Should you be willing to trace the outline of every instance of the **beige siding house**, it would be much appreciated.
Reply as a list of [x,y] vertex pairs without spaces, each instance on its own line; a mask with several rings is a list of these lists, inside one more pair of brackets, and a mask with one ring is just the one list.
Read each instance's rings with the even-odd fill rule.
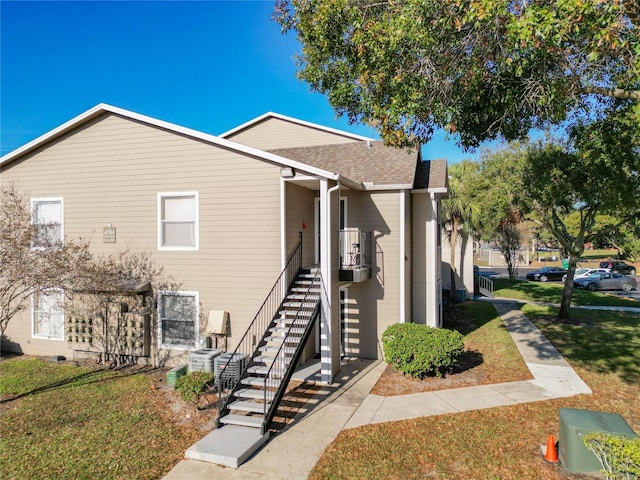
[[[399,321],[441,326],[441,260],[438,212],[440,200],[448,191],[445,161],[422,161],[420,153],[388,148],[371,139],[272,113],[264,115],[217,137],[114,107],[101,104],[0,159],[0,185],[15,185],[32,203],[33,212],[45,212],[61,224],[65,237],[88,239],[95,254],[110,254],[127,249],[149,253],[181,286],[173,291],[157,292],[157,303],[150,312],[148,361],[154,364],[175,365],[187,362],[190,353],[203,345],[209,311],[228,311],[227,349],[233,352],[273,287],[299,240],[302,265],[318,269],[322,284],[318,317],[299,361],[320,356],[323,381],[330,382],[339,369],[341,356],[382,358],[380,337],[387,326]],[[3,339],[3,348],[38,355],[80,355],[76,345],[65,336],[64,312],[46,312],[47,305],[35,299],[32,307],[10,322]]]

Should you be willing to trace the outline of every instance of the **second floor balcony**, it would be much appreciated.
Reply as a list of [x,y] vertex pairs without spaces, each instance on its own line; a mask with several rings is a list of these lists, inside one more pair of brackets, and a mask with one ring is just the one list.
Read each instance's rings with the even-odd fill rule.
[[367,280],[371,277],[371,267],[372,237],[371,232],[366,232],[353,228],[348,228],[340,231],[340,272],[339,277],[340,281],[361,282]]

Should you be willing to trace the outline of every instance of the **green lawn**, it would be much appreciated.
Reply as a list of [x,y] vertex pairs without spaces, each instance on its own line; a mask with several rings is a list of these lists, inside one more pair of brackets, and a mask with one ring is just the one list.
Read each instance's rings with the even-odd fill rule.
[[[519,280],[514,283],[509,282],[507,278],[497,278],[493,279],[494,287],[494,296],[500,297],[548,303],[560,304],[564,287],[563,284],[538,282]],[[640,307],[640,303],[634,300],[624,299],[611,294],[574,289],[572,297],[572,305],[595,306],[613,306]]]
[[[574,325],[555,321],[556,308],[525,304],[521,308],[556,346],[593,390],[595,394],[478,411],[366,426],[342,432],[326,451],[311,474],[311,479],[487,479],[566,479],[557,467],[548,465],[541,459],[539,447],[550,433],[557,434],[558,408],[567,407],[615,412],[634,422],[631,427],[640,431],[640,314],[573,309]],[[16,358],[0,361],[0,479],[159,479],[182,458],[184,451],[203,435],[191,428],[180,427],[166,411],[166,403],[148,375],[85,368],[35,359]],[[497,378],[509,378],[518,362],[501,348],[486,348],[487,343],[501,344],[504,334],[492,306],[484,302],[469,302],[462,307],[467,315],[476,319],[476,328],[467,337],[491,364]],[[513,286],[496,282],[498,295],[530,300],[557,302],[561,291],[557,285],[521,282]],[[583,304],[603,303],[609,305],[620,300],[606,295],[580,291]]]
[[[539,449],[550,434],[558,435],[558,409],[564,407],[620,413],[636,432],[640,431],[640,314],[615,311],[573,310],[575,324],[557,322],[557,308],[524,303],[522,310],[554,344],[593,390],[593,394],[462,413],[364,426],[342,432],[325,452],[309,477],[314,480],[335,479],[504,479],[559,480],[570,478],[562,469],[544,462]],[[554,285],[534,284],[516,288],[517,298],[538,301],[555,301]],[[486,309],[480,302],[469,302],[466,313],[473,315],[474,308]],[[596,295],[583,301],[609,303],[611,299]],[[511,368],[508,360],[500,367],[506,370]]]
[[198,437],[167,420],[158,392],[151,388],[153,384],[150,376],[87,368],[66,364],[57,364],[37,359],[14,358],[0,361],[0,396],[2,403],[0,453],[0,479],[158,479],[181,459],[184,452]]

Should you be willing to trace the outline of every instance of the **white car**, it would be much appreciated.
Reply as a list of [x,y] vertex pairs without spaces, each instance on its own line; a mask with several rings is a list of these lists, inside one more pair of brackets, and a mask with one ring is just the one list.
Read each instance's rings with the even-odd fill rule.
[[[605,273],[609,273],[611,269],[605,268],[579,268],[575,270],[574,280],[591,276],[591,275]],[[564,275],[562,279],[563,282],[566,281],[566,275]]]

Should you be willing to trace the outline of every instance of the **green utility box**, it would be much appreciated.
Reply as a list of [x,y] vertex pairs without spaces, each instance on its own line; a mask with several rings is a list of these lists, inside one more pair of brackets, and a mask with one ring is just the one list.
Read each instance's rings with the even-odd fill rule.
[[176,382],[179,377],[187,374],[187,365],[182,365],[173,368],[167,372],[166,376],[167,386],[174,388]]
[[592,433],[604,433],[631,438],[638,437],[621,415],[617,414],[568,408],[560,408],[559,413],[559,450],[558,454],[559,460],[567,471],[571,473],[584,473],[601,471],[602,467],[596,456],[584,444],[582,436]]

